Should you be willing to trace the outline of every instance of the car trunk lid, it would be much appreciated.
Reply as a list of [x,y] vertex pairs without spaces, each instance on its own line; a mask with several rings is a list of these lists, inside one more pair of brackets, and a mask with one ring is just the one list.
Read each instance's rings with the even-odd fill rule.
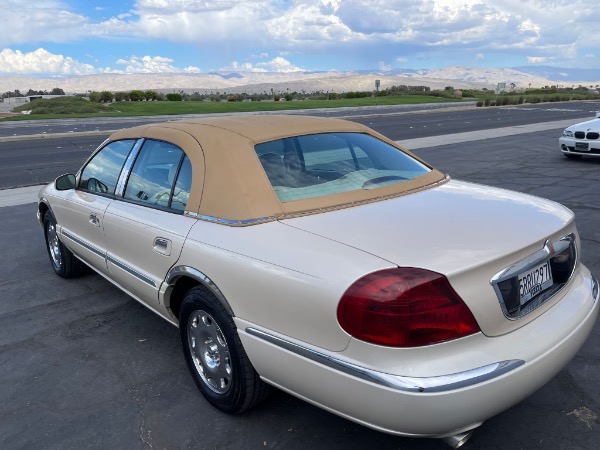
[[452,180],[446,183],[431,189],[389,200],[302,217],[282,220],[285,224],[344,244],[379,257],[399,266],[422,268],[444,274],[472,311],[484,333],[490,335],[502,334],[521,326],[539,315],[557,300],[552,298],[542,306],[515,320],[510,321],[492,283],[492,278],[544,248],[548,239],[552,242],[571,233],[576,233],[572,212],[559,204],[544,199],[496,188]]

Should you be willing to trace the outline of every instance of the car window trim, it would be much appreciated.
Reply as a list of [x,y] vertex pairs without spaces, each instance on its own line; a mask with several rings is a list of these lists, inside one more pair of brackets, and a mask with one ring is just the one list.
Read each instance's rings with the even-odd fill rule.
[[148,139],[144,138],[139,138],[141,139],[136,140],[123,166],[119,177],[117,183],[114,194],[116,198],[123,198],[126,185],[128,179],[132,169],[134,163],[144,143]]
[[186,157],[187,156],[184,150],[180,148],[182,152],[182,153],[179,160],[177,169],[173,178],[173,181],[171,187],[168,205],[168,209],[172,209],[172,205],[173,197],[178,179],[180,174],[181,168]]
[[[133,204],[169,213],[180,215],[184,215],[185,210],[176,210],[170,207],[176,182],[184,160],[187,155],[183,149],[178,145],[168,141],[158,139],[138,138],[135,142],[126,160],[119,176],[115,190],[114,199],[127,203]],[[181,150],[182,154],[179,161],[177,170],[171,188],[168,207],[156,205],[152,205],[148,203],[126,198],[124,196],[127,183],[135,162],[143,146],[146,141],[164,142],[172,145]]]
[[[139,139],[129,138],[112,141],[108,138],[101,143],[80,168],[76,175],[76,185],[75,190],[101,196],[102,198],[116,199],[120,198],[117,194],[125,166],[126,166],[129,159],[136,149]],[[88,165],[95,157],[99,153],[107,146],[114,142],[125,141],[128,140],[133,141],[133,144],[117,179],[114,193],[103,193],[87,189],[80,186],[81,177],[85,169]],[[136,151],[140,151],[138,147]]]
[[144,202],[125,198],[123,197],[116,197],[115,200],[120,201],[131,204],[140,206],[151,209],[158,210],[169,213],[174,214],[180,215],[184,215],[186,211],[184,210],[176,210],[169,207],[154,205]]

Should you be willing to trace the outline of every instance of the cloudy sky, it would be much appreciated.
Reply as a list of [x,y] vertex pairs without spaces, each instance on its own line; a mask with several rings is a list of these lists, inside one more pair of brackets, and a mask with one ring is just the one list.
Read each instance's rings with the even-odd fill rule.
[[214,71],[307,71],[376,69],[387,70],[403,68],[422,69],[452,66],[487,67],[509,67],[531,65],[549,65],[571,68],[600,68],[600,34],[598,0],[116,0],[0,0],[0,75],[72,75],[110,72],[119,73],[204,73]]

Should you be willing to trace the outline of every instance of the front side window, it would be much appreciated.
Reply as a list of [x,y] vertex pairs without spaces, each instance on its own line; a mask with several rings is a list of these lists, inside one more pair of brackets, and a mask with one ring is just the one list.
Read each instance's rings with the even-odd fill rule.
[[272,186],[280,201],[285,202],[359,190],[372,189],[387,185],[405,182],[430,172],[430,168],[394,147],[368,134],[356,133],[322,133],[281,139],[255,145],[255,149]]
[[124,194],[125,199],[161,208],[165,208],[183,211],[187,203],[191,186],[192,174],[190,161],[180,148],[167,142],[147,140],[141,149],[133,166]]
[[125,161],[135,141],[133,140],[123,140],[109,143],[98,152],[87,164],[83,170],[80,179],[79,188],[101,194],[113,195],[121,171]]

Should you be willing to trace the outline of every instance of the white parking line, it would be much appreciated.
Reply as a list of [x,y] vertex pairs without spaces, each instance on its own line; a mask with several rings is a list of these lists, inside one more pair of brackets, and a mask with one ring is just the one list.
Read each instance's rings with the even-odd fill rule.
[[[579,122],[590,119],[590,116],[582,118],[515,126],[469,132],[465,132],[445,135],[412,139],[408,140],[396,141],[400,145],[409,150],[414,150],[439,146],[508,136],[564,128]],[[0,207],[13,206],[37,202],[37,195],[42,186],[30,186],[30,187],[0,190]]]

